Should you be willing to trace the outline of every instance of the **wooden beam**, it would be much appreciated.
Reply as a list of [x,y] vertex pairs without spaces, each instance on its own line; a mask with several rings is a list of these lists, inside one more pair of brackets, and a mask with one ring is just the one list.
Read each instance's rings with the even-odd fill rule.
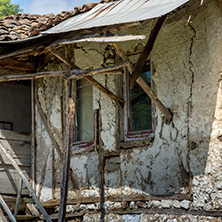
[[[30,212],[32,216],[34,216],[39,217],[40,215],[38,211],[33,203],[28,203],[27,202],[26,207]],[[50,216],[51,218],[51,215]]]
[[123,63],[116,64],[108,67],[104,67],[95,69],[86,69],[81,72],[83,73],[72,73],[68,74],[65,78],[67,79],[80,78],[87,76],[89,76],[97,74],[107,74],[111,73],[113,74],[114,72],[111,71],[117,71],[119,72],[115,72],[115,74],[119,74],[121,73],[119,69],[120,69],[128,65],[128,62],[121,62]]
[[74,118],[75,110],[75,95],[74,91],[76,87],[75,84],[76,84],[75,80],[70,80],[69,83],[69,89],[68,106],[68,110],[66,120],[65,136],[64,143],[64,153],[63,170],[61,186],[61,195],[60,200],[61,198],[60,204],[58,222],[63,222],[65,218],[66,212],[66,206],[68,191],[68,176],[70,167],[71,149],[72,149],[73,135]]
[[51,218],[49,216],[40,202],[35,193],[24,174],[19,166],[18,166],[16,162],[10,154],[2,144],[0,141],[0,148],[1,152],[3,152],[10,161],[15,169],[18,173],[22,179],[28,189],[36,204],[42,214],[45,218],[47,222],[52,222]]
[[143,79],[142,77],[138,77],[136,81],[144,91],[150,98],[152,101],[164,115],[169,122],[171,121],[173,117],[171,113],[163,104],[154,94],[150,87],[148,85]]
[[54,48],[53,47],[50,49],[49,50],[53,55],[59,59],[64,63],[70,67],[70,68],[75,69],[80,69],[79,67],[67,59],[67,58]]
[[93,86],[94,86],[109,97],[109,98],[113,99],[116,103],[122,107],[123,107],[124,103],[124,100],[118,97],[114,94],[108,90],[103,86],[99,83],[93,78],[90,76],[88,76],[83,78],[87,79],[86,80],[93,84]]
[[2,82],[17,81],[22,80],[32,80],[40,78],[51,77],[57,77],[62,76],[62,77],[68,74],[70,71],[66,70],[68,71],[56,71],[42,72],[31,74],[15,75],[0,76],[0,82]]
[[[94,86],[105,94],[112,99],[119,105],[122,106],[124,105],[124,101],[120,98],[118,97],[107,89],[93,78],[94,77],[88,76],[84,76],[85,79],[94,85]],[[80,68],[77,66],[62,55],[58,51],[54,49],[50,49],[50,52],[66,64],[72,68]]]
[[0,76],[0,82],[5,82],[23,80],[32,80],[40,78],[51,77],[60,77],[58,76],[64,77],[67,79],[71,79],[76,78],[76,79],[80,78],[97,74],[122,74],[122,73],[119,69],[126,66],[127,64],[127,62],[123,62],[125,63],[122,63],[107,67],[95,69],[87,69],[83,70],[81,69],[77,69],[58,71],[51,71],[35,73],[32,74],[14,75]]
[[148,40],[144,48],[137,61],[132,74],[132,77],[130,85],[130,89],[134,89],[133,88],[137,79],[140,75],[142,73],[143,67],[144,67],[148,57],[152,49],[158,34],[165,20],[167,15],[165,15],[158,18],[156,23],[152,30]]
[[[45,114],[42,109],[40,104],[37,98],[36,99],[36,103],[38,110],[39,114],[47,132],[51,140],[51,141],[57,152],[59,157],[59,160],[62,164],[63,157],[63,153],[60,148],[60,147],[55,138],[49,126],[46,115]],[[79,185],[76,178],[74,177],[73,172],[71,168],[69,168],[70,174],[69,174],[71,181],[71,182],[73,185],[73,187],[78,197],[81,197],[81,194],[79,189]]]
[[[143,79],[143,78],[139,76],[136,80],[136,81],[138,84],[150,98],[154,104],[164,115],[168,121],[171,121],[173,117],[172,113],[166,108],[163,104],[155,95],[152,90],[149,86]],[[113,45],[116,51],[122,59],[123,61],[127,61],[129,62],[127,66],[128,69],[131,74],[132,74],[133,69],[133,65],[130,62],[128,58],[123,51],[119,45],[120,44],[115,43],[111,44]]]
[[[129,195],[106,195],[104,201],[116,202],[131,201],[143,201],[160,200],[158,201],[165,200],[176,200],[180,201],[185,200],[190,200],[191,196],[188,194],[177,194],[169,196],[156,196],[141,194],[131,194]],[[68,199],[67,202],[68,205],[83,204],[95,203],[100,202],[101,198],[97,196],[95,197],[85,197],[72,199]],[[60,204],[60,200],[56,200],[54,201],[50,201],[44,202],[42,203],[45,208],[51,208],[59,205]]]

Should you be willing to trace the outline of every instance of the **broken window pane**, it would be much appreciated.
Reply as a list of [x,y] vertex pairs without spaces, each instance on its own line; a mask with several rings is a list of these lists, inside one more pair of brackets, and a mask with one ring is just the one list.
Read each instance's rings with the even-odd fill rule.
[[[137,131],[152,130],[152,107],[150,98],[147,95],[143,90],[137,83],[132,91],[131,89],[130,92],[130,131]],[[150,87],[151,84],[151,79],[150,64],[148,61],[145,66],[141,75],[141,76]]]
[[93,139],[93,101],[92,86],[89,82],[84,79],[82,79],[77,81],[76,96],[76,107],[75,124],[76,128],[75,135],[76,142],[81,141],[92,141]]

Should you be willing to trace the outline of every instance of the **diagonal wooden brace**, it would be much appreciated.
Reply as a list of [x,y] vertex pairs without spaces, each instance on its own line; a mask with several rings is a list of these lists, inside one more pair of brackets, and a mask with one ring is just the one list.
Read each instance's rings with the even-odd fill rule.
[[[58,154],[60,162],[62,163],[63,157],[63,153],[52,132],[48,124],[47,118],[41,107],[41,106],[37,98],[36,99],[36,103],[41,119],[43,122],[47,132],[52,142],[52,143],[56,150]],[[79,189],[79,185],[77,180],[73,174],[73,170],[70,168],[69,167],[70,174],[69,172],[70,179],[73,185],[75,191],[77,195],[77,196],[81,197],[81,194]]]
[[[84,78],[88,81],[94,86],[105,94],[112,99],[119,105],[122,107],[123,107],[124,103],[123,99],[122,99],[118,97],[103,86],[92,77],[90,76],[86,76],[82,77]],[[66,58],[59,52],[56,49],[52,48],[49,51],[55,56],[65,63],[66,64],[72,68],[76,69],[80,69],[80,68]]]
[[0,151],[5,154],[8,159],[11,163],[19,175],[22,179],[24,183],[28,189],[35,202],[41,213],[42,213],[45,218],[47,222],[52,222],[52,220],[49,216],[39,200],[31,186],[29,182],[25,176],[21,169],[11,155],[3,145],[0,141]]
[[158,34],[165,20],[167,15],[166,15],[159,17],[155,25],[152,30],[148,40],[144,48],[137,61],[133,71],[132,73],[132,77],[130,85],[130,89],[134,89],[133,88],[137,79],[140,75],[142,73],[143,67],[144,67],[148,57],[152,49]]
[[[171,113],[163,104],[155,95],[149,86],[143,79],[143,78],[139,76],[136,81],[138,84],[150,98],[152,101],[156,106],[164,115],[168,121],[171,121],[173,117]],[[128,69],[131,74],[132,74],[133,70],[133,66],[130,62],[130,61],[121,48],[118,43],[112,43],[116,51],[122,59],[123,61],[127,61],[129,62],[127,66]]]

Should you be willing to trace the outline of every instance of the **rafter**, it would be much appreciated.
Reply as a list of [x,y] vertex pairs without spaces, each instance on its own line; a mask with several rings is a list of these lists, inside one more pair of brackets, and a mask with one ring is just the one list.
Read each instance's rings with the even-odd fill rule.
[[142,72],[143,67],[144,67],[147,60],[147,58],[152,50],[154,44],[158,34],[165,20],[167,15],[166,15],[159,17],[155,25],[152,30],[148,40],[144,48],[137,61],[132,73],[132,77],[130,85],[130,89],[133,89],[134,86],[136,81]]

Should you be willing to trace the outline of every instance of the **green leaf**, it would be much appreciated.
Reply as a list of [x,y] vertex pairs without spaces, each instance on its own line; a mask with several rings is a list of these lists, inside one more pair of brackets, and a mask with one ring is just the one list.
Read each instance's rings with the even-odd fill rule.
[[11,15],[15,15],[19,13],[23,12],[23,9],[20,9],[20,6],[17,4],[11,4],[11,1],[9,0],[0,0],[0,19],[2,19],[6,16]]

